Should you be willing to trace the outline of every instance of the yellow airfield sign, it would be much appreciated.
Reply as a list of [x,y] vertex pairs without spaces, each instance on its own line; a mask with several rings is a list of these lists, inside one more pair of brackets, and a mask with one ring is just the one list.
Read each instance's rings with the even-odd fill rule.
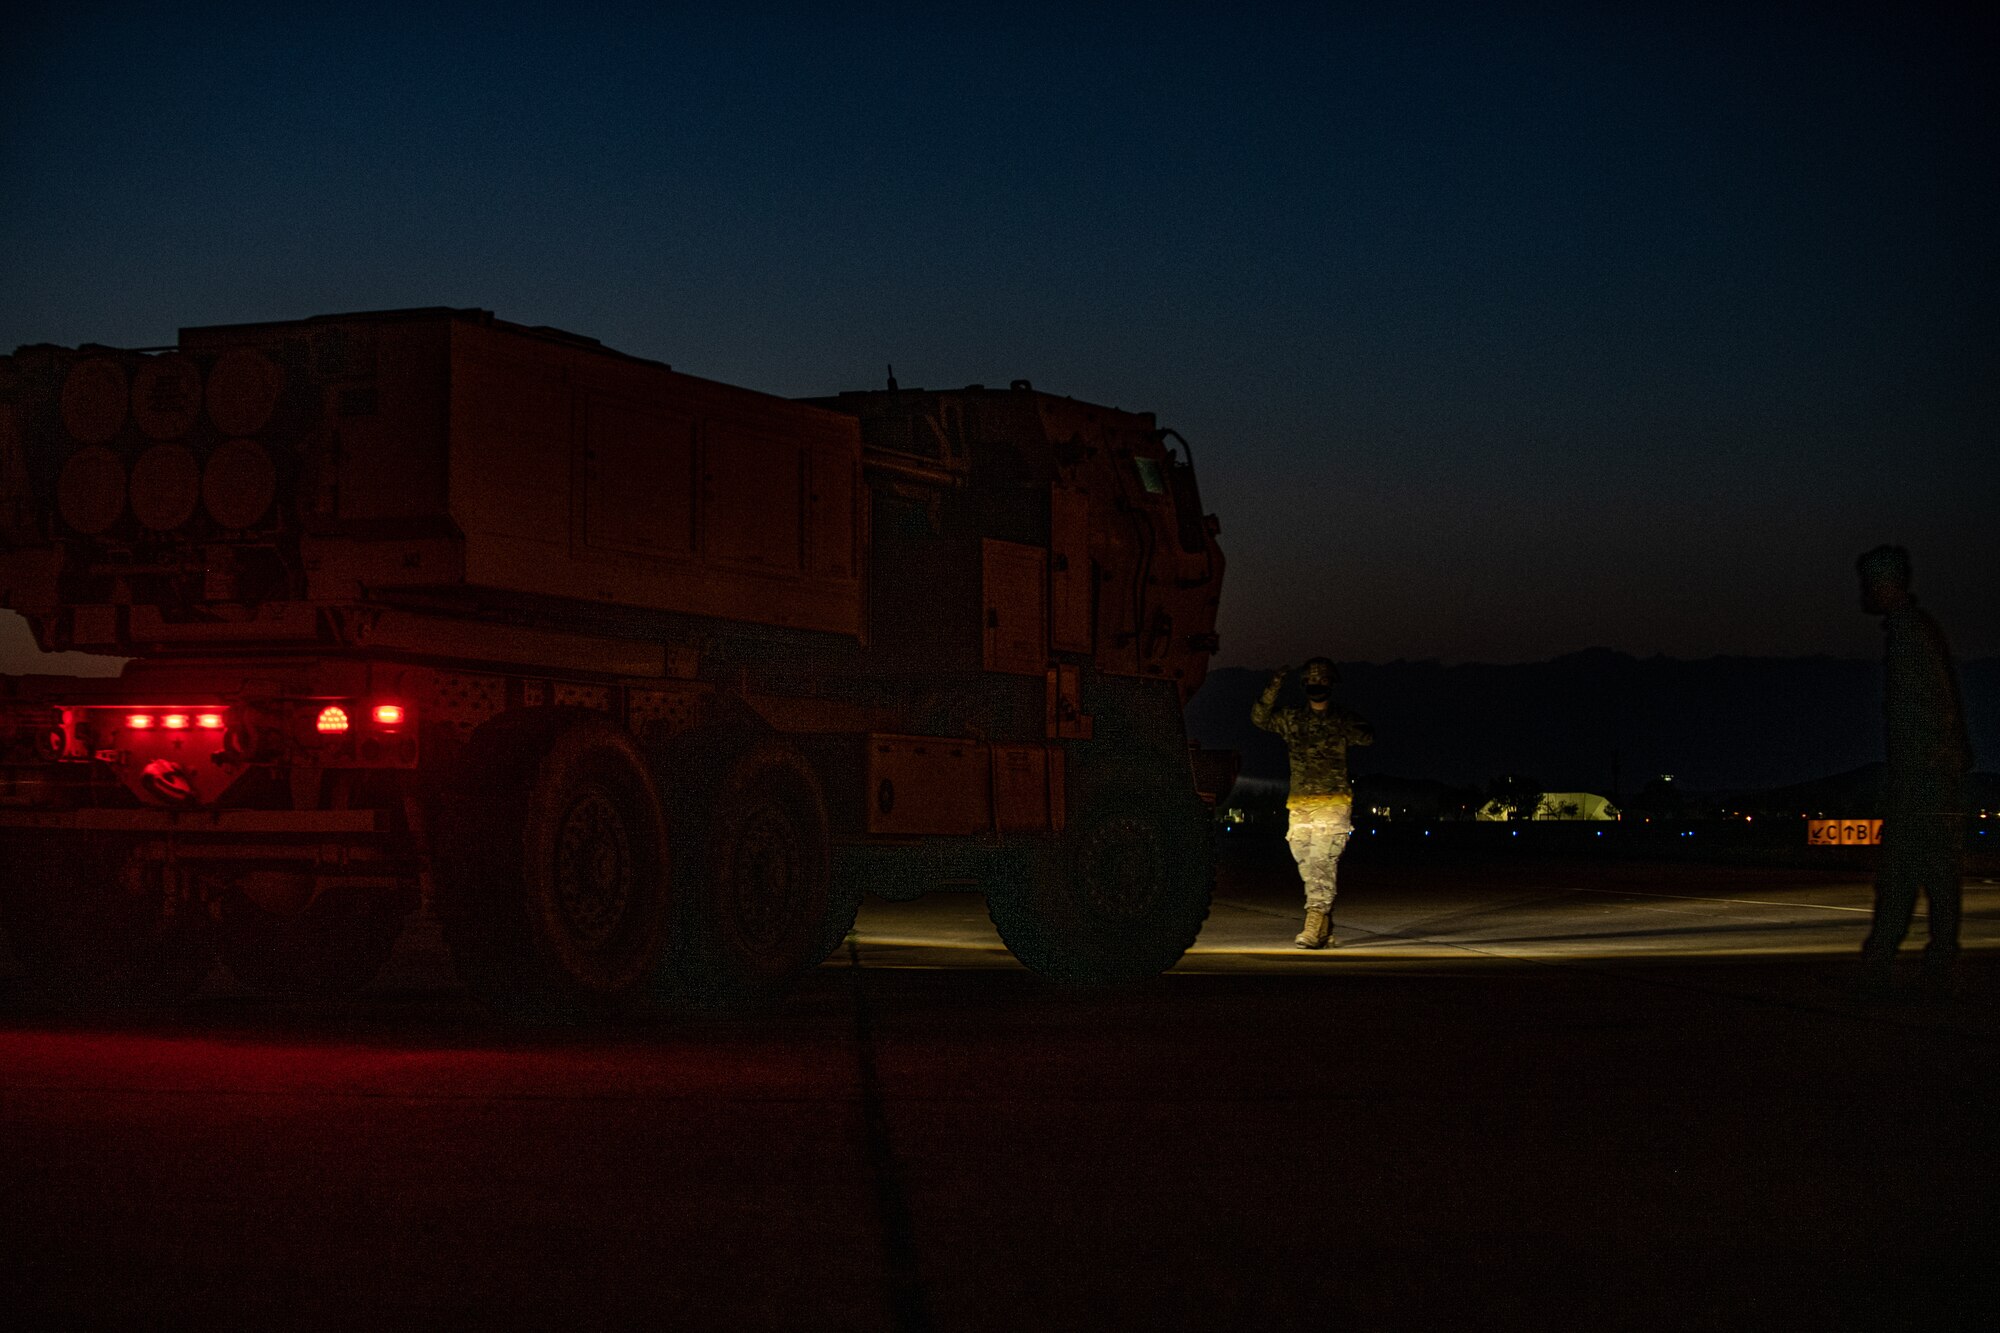
[[1882,840],[1882,821],[1878,819],[1807,819],[1807,840],[1810,845],[1821,846],[1860,845],[1879,845]]

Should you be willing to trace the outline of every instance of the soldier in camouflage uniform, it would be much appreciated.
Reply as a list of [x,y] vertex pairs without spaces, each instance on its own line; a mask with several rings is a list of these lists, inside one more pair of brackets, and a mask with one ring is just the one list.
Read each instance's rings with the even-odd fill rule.
[[1352,832],[1352,791],[1346,765],[1347,746],[1372,744],[1372,730],[1364,720],[1331,705],[1331,689],[1339,677],[1332,660],[1320,657],[1309,660],[1299,673],[1310,707],[1278,709],[1275,701],[1291,668],[1279,669],[1251,711],[1253,724],[1282,737],[1288,745],[1290,762],[1289,825],[1287,839],[1299,867],[1305,890],[1305,924],[1294,943],[1300,948],[1319,949],[1332,944],[1330,913],[1335,891],[1337,862]]
[[1923,971],[1927,982],[1949,989],[1958,951],[1966,803],[1964,782],[1973,760],[1952,656],[1942,630],[1911,594],[1908,554],[1902,547],[1884,546],[1868,551],[1857,562],[1864,611],[1882,617],[1885,640],[1884,704],[1887,758],[1883,790],[1883,846],[1877,870],[1873,927],[1863,946],[1864,987],[1881,988],[1910,925],[1919,891],[1928,899],[1929,919]]

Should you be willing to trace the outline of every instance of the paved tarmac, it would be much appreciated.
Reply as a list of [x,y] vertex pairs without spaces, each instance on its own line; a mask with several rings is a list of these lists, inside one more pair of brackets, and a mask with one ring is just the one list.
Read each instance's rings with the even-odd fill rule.
[[1291,950],[1295,892],[1279,849],[1232,849],[1208,928],[1179,969],[1146,985],[1083,994],[1044,985],[1005,956],[974,896],[869,904],[851,947],[784,1000],[752,1014],[529,1035],[493,1025],[454,986],[432,931],[414,930],[383,979],[347,1004],[268,1002],[216,982],[185,1015],[146,1023],[65,1019],[0,979],[0,1305],[27,1327],[1104,1328],[1974,1328],[1992,1323],[1993,1109],[2000,887],[1969,884],[1965,994],[1858,1000],[1843,987],[1867,917],[1867,885],[1831,874],[1612,863],[1350,864],[1336,917],[1342,947],[1321,955]]

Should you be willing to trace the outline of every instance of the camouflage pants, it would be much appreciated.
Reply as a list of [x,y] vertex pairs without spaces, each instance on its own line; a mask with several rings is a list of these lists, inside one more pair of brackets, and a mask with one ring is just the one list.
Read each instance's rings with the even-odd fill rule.
[[1323,798],[1291,808],[1287,841],[1300,870],[1307,908],[1330,909],[1336,893],[1337,862],[1352,833],[1352,798]]

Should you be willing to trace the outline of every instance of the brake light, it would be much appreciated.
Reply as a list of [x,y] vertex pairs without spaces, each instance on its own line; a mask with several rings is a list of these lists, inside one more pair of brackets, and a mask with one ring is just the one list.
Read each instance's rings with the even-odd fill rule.
[[205,712],[195,715],[195,725],[199,728],[205,730],[221,730],[224,726],[224,719],[222,714],[214,712]]
[[150,714],[146,713],[135,713],[128,715],[127,724],[130,729],[143,730],[153,728],[156,719]]
[[345,709],[337,705],[331,705],[322,709],[317,718],[316,728],[319,733],[329,735],[346,733],[349,729],[350,721]]
[[373,721],[379,726],[388,728],[399,727],[405,720],[405,710],[398,704],[385,703],[376,705],[373,710]]
[[161,718],[161,725],[165,728],[171,730],[184,730],[189,726],[190,718],[186,713],[168,713]]

